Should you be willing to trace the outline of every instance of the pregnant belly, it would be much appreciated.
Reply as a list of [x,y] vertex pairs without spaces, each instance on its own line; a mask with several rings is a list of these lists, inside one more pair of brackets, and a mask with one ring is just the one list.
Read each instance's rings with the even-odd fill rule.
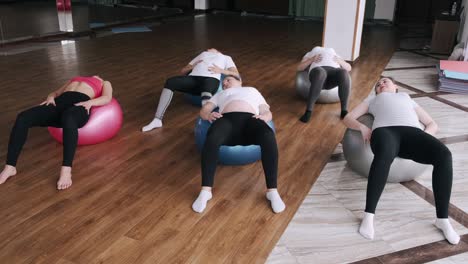
[[234,100],[225,106],[222,113],[237,112],[246,112],[254,114],[257,114],[255,110],[251,105],[244,101],[238,100]]

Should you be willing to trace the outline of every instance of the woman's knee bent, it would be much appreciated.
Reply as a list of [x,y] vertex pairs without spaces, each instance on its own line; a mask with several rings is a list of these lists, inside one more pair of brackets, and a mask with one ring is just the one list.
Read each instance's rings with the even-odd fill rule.
[[445,145],[441,144],[442,145],[439,150],[435,151],[434,154],[435,156],[434,161],[434,165],[441,164],[451,165],[452,163],[452,154],[451,152]]
[[63,129],[78,129],[78,125],[74,117],[70,114],[65,114],[65,112],[62,116],[61,120],[61,124]]
[[213,151],[218,150],[223,143],[224,140],[222,136],[221,135],[213,134],[208,134],[205,143],[204,141],[203,151],[207,150],[209,151]]
[[32,117],[29,115],[28,110],[24,111],[23,111],[18,114],[15,122],[15,126],[23,127],[27,126],[26,127],[30,126],[31,120]]
[[179,81],[178,82],[178,77],[170,77],[172,78],[168,78],[165,83],[164,88],[166,88],[172,91],[174,91],[178,85]]
[[337,73],[336,74],[337,78],[341,81],[348,81],[350,80],[350,76],[348,72],[344,69],[337,69]]
[[326,77],[327,79],[327,74],[326,70],[321,67],[316,67],[311,70],[309,74],[309,79],[311,83],[316,81],[318,80],[325,81]]

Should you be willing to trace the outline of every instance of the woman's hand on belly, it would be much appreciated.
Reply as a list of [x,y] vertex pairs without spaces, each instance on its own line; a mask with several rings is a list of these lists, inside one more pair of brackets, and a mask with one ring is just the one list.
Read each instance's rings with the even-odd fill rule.
[[211,123],[220,118],[223,117],[222,114],[221,114],[217,112],[211,112],[208,118],[208,121],[211,122]]
[[260,114],[258,115],[254,115],[253,118],[259,119],[265,121],[263,122],[267,122],[271,120],[270,117],[270,115],[262,114],[264,115]]

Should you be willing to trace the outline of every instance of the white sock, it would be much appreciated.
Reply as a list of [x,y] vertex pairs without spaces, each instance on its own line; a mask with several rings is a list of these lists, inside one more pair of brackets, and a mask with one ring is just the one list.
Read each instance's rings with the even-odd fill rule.
[[359,233],[364,237],[367,239],[373,240],[374,238],[374,214],[365,212],[364,216],[359,229]]
[[279,213],[285,210],[286,207],[277,190],[271,190],[273,191],[268,191],[266,194],[266,198],[271,202],[271,206],[273,210],[275,213]]
[[460,239],[460,237],[453,228],[448,219],[449,218],[437,218],[435,222],[435,226],[440,229],[443,233],[448,242],[455,245],[459,243]]
[[162,121],[158,118],[154,118],[150,123],[142,128],[142,131],[145,132],[152,130],[152,129],[162,127]]
[[212,194],[211,191],[203,190],[202,189],[199,195],[192,205],[192,209],[196,212],[198,213],[202,213],[206,207],[208,201],[212,198]]

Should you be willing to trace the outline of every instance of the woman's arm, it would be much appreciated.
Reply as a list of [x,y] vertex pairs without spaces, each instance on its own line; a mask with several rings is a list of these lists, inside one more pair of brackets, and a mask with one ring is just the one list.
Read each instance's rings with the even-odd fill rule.
[[361,116],[367,113],[368,111],[369,106],[367,102],[363,102],[360,104],[347,114],[343,120],[344,124],[349,128],[355,130],[360,130],[362,126],[366,126],[364,124],[360,123],[357,119]]
[[334,59],[340,66],[342,68],[349,72],[353,69],[352,68],[351,65],[341,58],[337,56],[335,56]]
[[201,58],[201,55],[199,55],[191,61],[184,67],[180,70],[180,72],[182,75],[186,75],[191,71],[192,71],[194,67],[198,64],[204,60],[199,58]]
[[99,97],[88,101],[92,102],[92,106],[101,106],[109,103],[112,99],[113,89],[111,83],[108,81],[104,81],[103,86],[103,88],[102,95]]
[[415,109],[415,111],[421,123],[422,123],[425,125],[425,129],[424,131],[429,134],[434,135],[438,130],[438,126],[437,124],[431,117],[422,107],[418,106],[416,106]]
[[216,107],[217,106],[213,103],[208,101],[207,103],[203,105],[202,109],[200,111],[200,116],[203,120],[207,120],[211,122],[221,117],[223,115],[217,112],[212,112]]
[[315,62],[319,62],[322,60],[322,56],[319,54],[308,58],[303,58],[302,60],[297,67],[297,71],[303,71],[307,68],[313,63]]
[[360,131],[362,135],[364,142],[369,142],[371,136],[372,130],[357,120],[359,117],[367,113],[369,108],[369,104],[367,102],[363,102],[360,104],[350,112],[346,115],[343,121],[346,126],[351,129]]
[[208,69],[210,71],[214,73],[217,73],[225,75],[230,75],[239,76],[239,73],[236,67],[231,67],[227,69],[223,69],[218,66],[215,64],[214,63],[212,67],[211,65]]
[[180,70],[181,75],[187,75],[194,67],[194,65],[188,64]]
[[222,74],[225,75],[232,75],[239,76],[239,72],[237,68],[235,67],[231,67],[226,70],[223,70]]

